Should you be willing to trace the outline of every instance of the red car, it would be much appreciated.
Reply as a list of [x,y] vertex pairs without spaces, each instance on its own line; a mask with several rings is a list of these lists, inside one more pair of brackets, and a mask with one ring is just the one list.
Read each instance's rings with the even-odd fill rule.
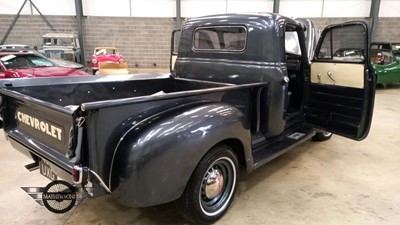
[[99,69],[99,62],[109,62],[122,63],[126,62],[122,55],[120,55],[115,47],[96,47],[92,56],[91,57],[91,67],[93,72],[93,76]]
[[86,72],[72,68],[63,67],[58,65],[39,54],[32,51],[0,51],[0,78],[13,78],[36,77],[46,77],[69,76],[73,76],[88,75]]

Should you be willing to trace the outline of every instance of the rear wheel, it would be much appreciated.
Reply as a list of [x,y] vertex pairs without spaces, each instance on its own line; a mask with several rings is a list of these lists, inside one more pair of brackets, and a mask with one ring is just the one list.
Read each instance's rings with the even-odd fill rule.
[[213,148],[205,155],[196,168],[191,177],[187,185],[183,194],[177,202],[182,214],[186,219],[195,224],[209,224],[216,221],[222,217],[229,207],[233,199],[235,193],[237,180],[238,168],[238,160],[236,155],[229,146],[224,145],[220,145]]

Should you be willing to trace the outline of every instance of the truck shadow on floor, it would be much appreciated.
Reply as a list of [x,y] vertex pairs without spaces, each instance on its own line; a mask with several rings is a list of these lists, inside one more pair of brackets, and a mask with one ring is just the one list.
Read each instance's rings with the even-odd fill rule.
[[[181,216],[177,208],[174,203],[169,203],[157,206],[144,208],[130,208],[121,205],[108,196],[92,199],[87,199],[78,206],[66,222],[66,224],[109,224],[118,225],[125,224],[156,225],[160,224],[167,225],[184,225],[188,224]],[[262,183],[270,183],[274,178],[272,176],[277,173],[283,173],[295,165],[294,161],[306,154],[312,154],[314,150],[311,148],[319,143],[309,141],[303,144],[291,151],[274,160],[249,174],[243,168],[240,172],[240,179],[238,184],[238,188],[236,196],[236,201],[240,209],[240,201],[246,201],[246,196],[251,194],[253,188]],[[235,209],[231,209],[228,213],[234,213]]]
[[387,84],[381,85],[383,84],[377,84],[376,89],[379,90],[394,89],[399,89],[400,87],[400,83],[389,83],[391,84]]

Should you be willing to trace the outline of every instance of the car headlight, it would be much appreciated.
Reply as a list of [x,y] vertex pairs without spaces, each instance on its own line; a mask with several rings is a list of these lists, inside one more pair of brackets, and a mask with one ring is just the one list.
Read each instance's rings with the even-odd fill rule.
[[97,63],[97,59],[92,59],[92,63],[95,64]]

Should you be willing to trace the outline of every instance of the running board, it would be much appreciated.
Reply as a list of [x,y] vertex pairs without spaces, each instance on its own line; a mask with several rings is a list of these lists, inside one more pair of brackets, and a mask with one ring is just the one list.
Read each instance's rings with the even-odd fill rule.
[[253,170],[263,165],[288,151],[302,143],[308,140],[315,135],[315,129],[308,125],[304,125],[294,130],[288,135],[283,136],[285,137],[268,142],[267,140],[265,144],[260,145],[253,149]]

